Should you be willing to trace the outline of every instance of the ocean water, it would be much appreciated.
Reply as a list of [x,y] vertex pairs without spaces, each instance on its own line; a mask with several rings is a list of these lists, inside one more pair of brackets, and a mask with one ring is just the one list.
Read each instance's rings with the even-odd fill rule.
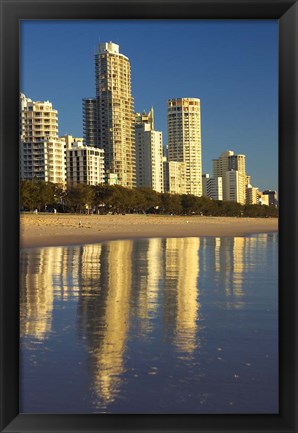
[[20,267],[20,413],[169,413],[218,414],[227,413],[278,413],[278,233],[271,233],[242,237],[175,238],[114,241],[91,245],[21,250]]

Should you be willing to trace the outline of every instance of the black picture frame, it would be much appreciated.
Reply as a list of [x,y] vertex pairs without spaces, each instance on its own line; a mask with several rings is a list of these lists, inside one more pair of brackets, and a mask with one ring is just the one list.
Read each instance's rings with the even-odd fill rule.
[[[280,0],[187,0],[151,1],[49,0],[0,0],[1,10],[1,98],[0,194],[1,198],[0,213],[1,318],[1,363],[0,428],[2,432],[135,432],[143,431],[158,432],[232,432],[298,432],[297,413],[298,402],[297,397],[297,255],[297,184],[298,92],[298,5],[296,1]],[[19,280],[19,196],[18,192],[19,172],[18,144],[19,100],[19,19],[109,19],[131,19],[275,19],[279,20],[279,207],[279,311],[280,413],[276,415],[97,415],[43,415],[19,414],[19,386],[18,382],[19,368],[19,310],[18,288]]]

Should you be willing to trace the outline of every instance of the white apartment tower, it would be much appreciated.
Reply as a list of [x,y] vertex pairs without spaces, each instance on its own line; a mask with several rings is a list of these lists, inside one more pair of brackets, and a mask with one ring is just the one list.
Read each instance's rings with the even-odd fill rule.
[[105,169],[108,174],[111,173],[117,174],[118,184],[130,188],[134,187],[136,183],[135,166],[135,135],[134,124],[135,120],[134,109],[134,103],[131,91],[131,72],[129,59],[124,55],[119,52],[119,46],[111,42],[99,44],[95,55],[96,83],[96,103],[93,99],[85,102],[85,106],[89,106],[89,120],[87,121],[87,113],[86,108],[84,113],[85,117],[85,123],[84,138],[87,137],[88,124],[94,126],[94,110],[97,111],[97,147],[104,149],[105,163]]
[[218,159],[214,159],[213,162],[213,177],[216,179],[220,177],[222,178],[222,184],[223,200],[228,200],[227,196],[226,179],[226,173],[229,169],[229,157],[235,154],[234,153],[234,152],[229,150],[224,152],[220,155]]
[[202,196],[202,166],[201,143],[201,127],[200,104],[200,99],[194,98],[177,98],[168,100],[168,158],[169,162],[173,161],[185,163],[185,170],[186,194],[192,194],[198,196]]
[[48,182],[58,183],[64,185],[66,178],[65,153],[65,142],[61,141],[58,136],[58,112],[54,109],[49,101],[41,102],[36,102],[32,101],[21,94],[20,99],[20,108],[21,112],[20,117],[21,121],[20,136],[20,164],[21,178],[29,180],[35,178]]
[[230,201],[235,201],[244,205],[246,201],[246,186],[249,178],[246,174],[246,159],[245,155],[240,154],[236,155],[233,151],[229,150],[224,152],[220,155],[218,159],[213,159],[213,175],[215,179],[222,178],[222,182],[223,200]]
[[104,153],[103,149],[100,149],[89,146],[84,146],[82,141],[74,141],[72,146],[66,149],[67,173],[67,184],[71,187],[81,183],[91,185],[95,185],[104,183]]
[[153,130],[154,124],[153,108],[148,114],[144,113],[141,115],[140,113],[136,113],[135,135],[136,159],[136,183],[137,187],[149,187],[158,192],[164,192],[163,163],[163,153],[162,132]]
[[245,204],[246,202],[246,193],[245,178],[242,174],[242,173],[236,170],[229,170],[231,171],[227,171],[225,175],[226,179],[226,192],[227,200],[230,201],[234,201],[241,204]]

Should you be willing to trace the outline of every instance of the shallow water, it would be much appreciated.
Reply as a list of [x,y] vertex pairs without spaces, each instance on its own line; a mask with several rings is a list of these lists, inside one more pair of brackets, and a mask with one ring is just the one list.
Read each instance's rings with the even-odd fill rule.
[[278,413],[278,235],[270,233],[246,237],[226,238],[176,238],[116,241],[100,244],[71,247],[58,247],[22,250],[20,287],[21,325],[20,411],[30,413]]

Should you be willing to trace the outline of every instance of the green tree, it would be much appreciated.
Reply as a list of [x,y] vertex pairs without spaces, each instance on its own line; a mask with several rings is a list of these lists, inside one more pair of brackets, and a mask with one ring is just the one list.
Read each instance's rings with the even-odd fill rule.
[[76,212],[85,212],[87,207],[91,208],[94,202],[95,193],[93,188],[89,185],[81,183],[68,189],[65,199],[66,203],[70,209]]

